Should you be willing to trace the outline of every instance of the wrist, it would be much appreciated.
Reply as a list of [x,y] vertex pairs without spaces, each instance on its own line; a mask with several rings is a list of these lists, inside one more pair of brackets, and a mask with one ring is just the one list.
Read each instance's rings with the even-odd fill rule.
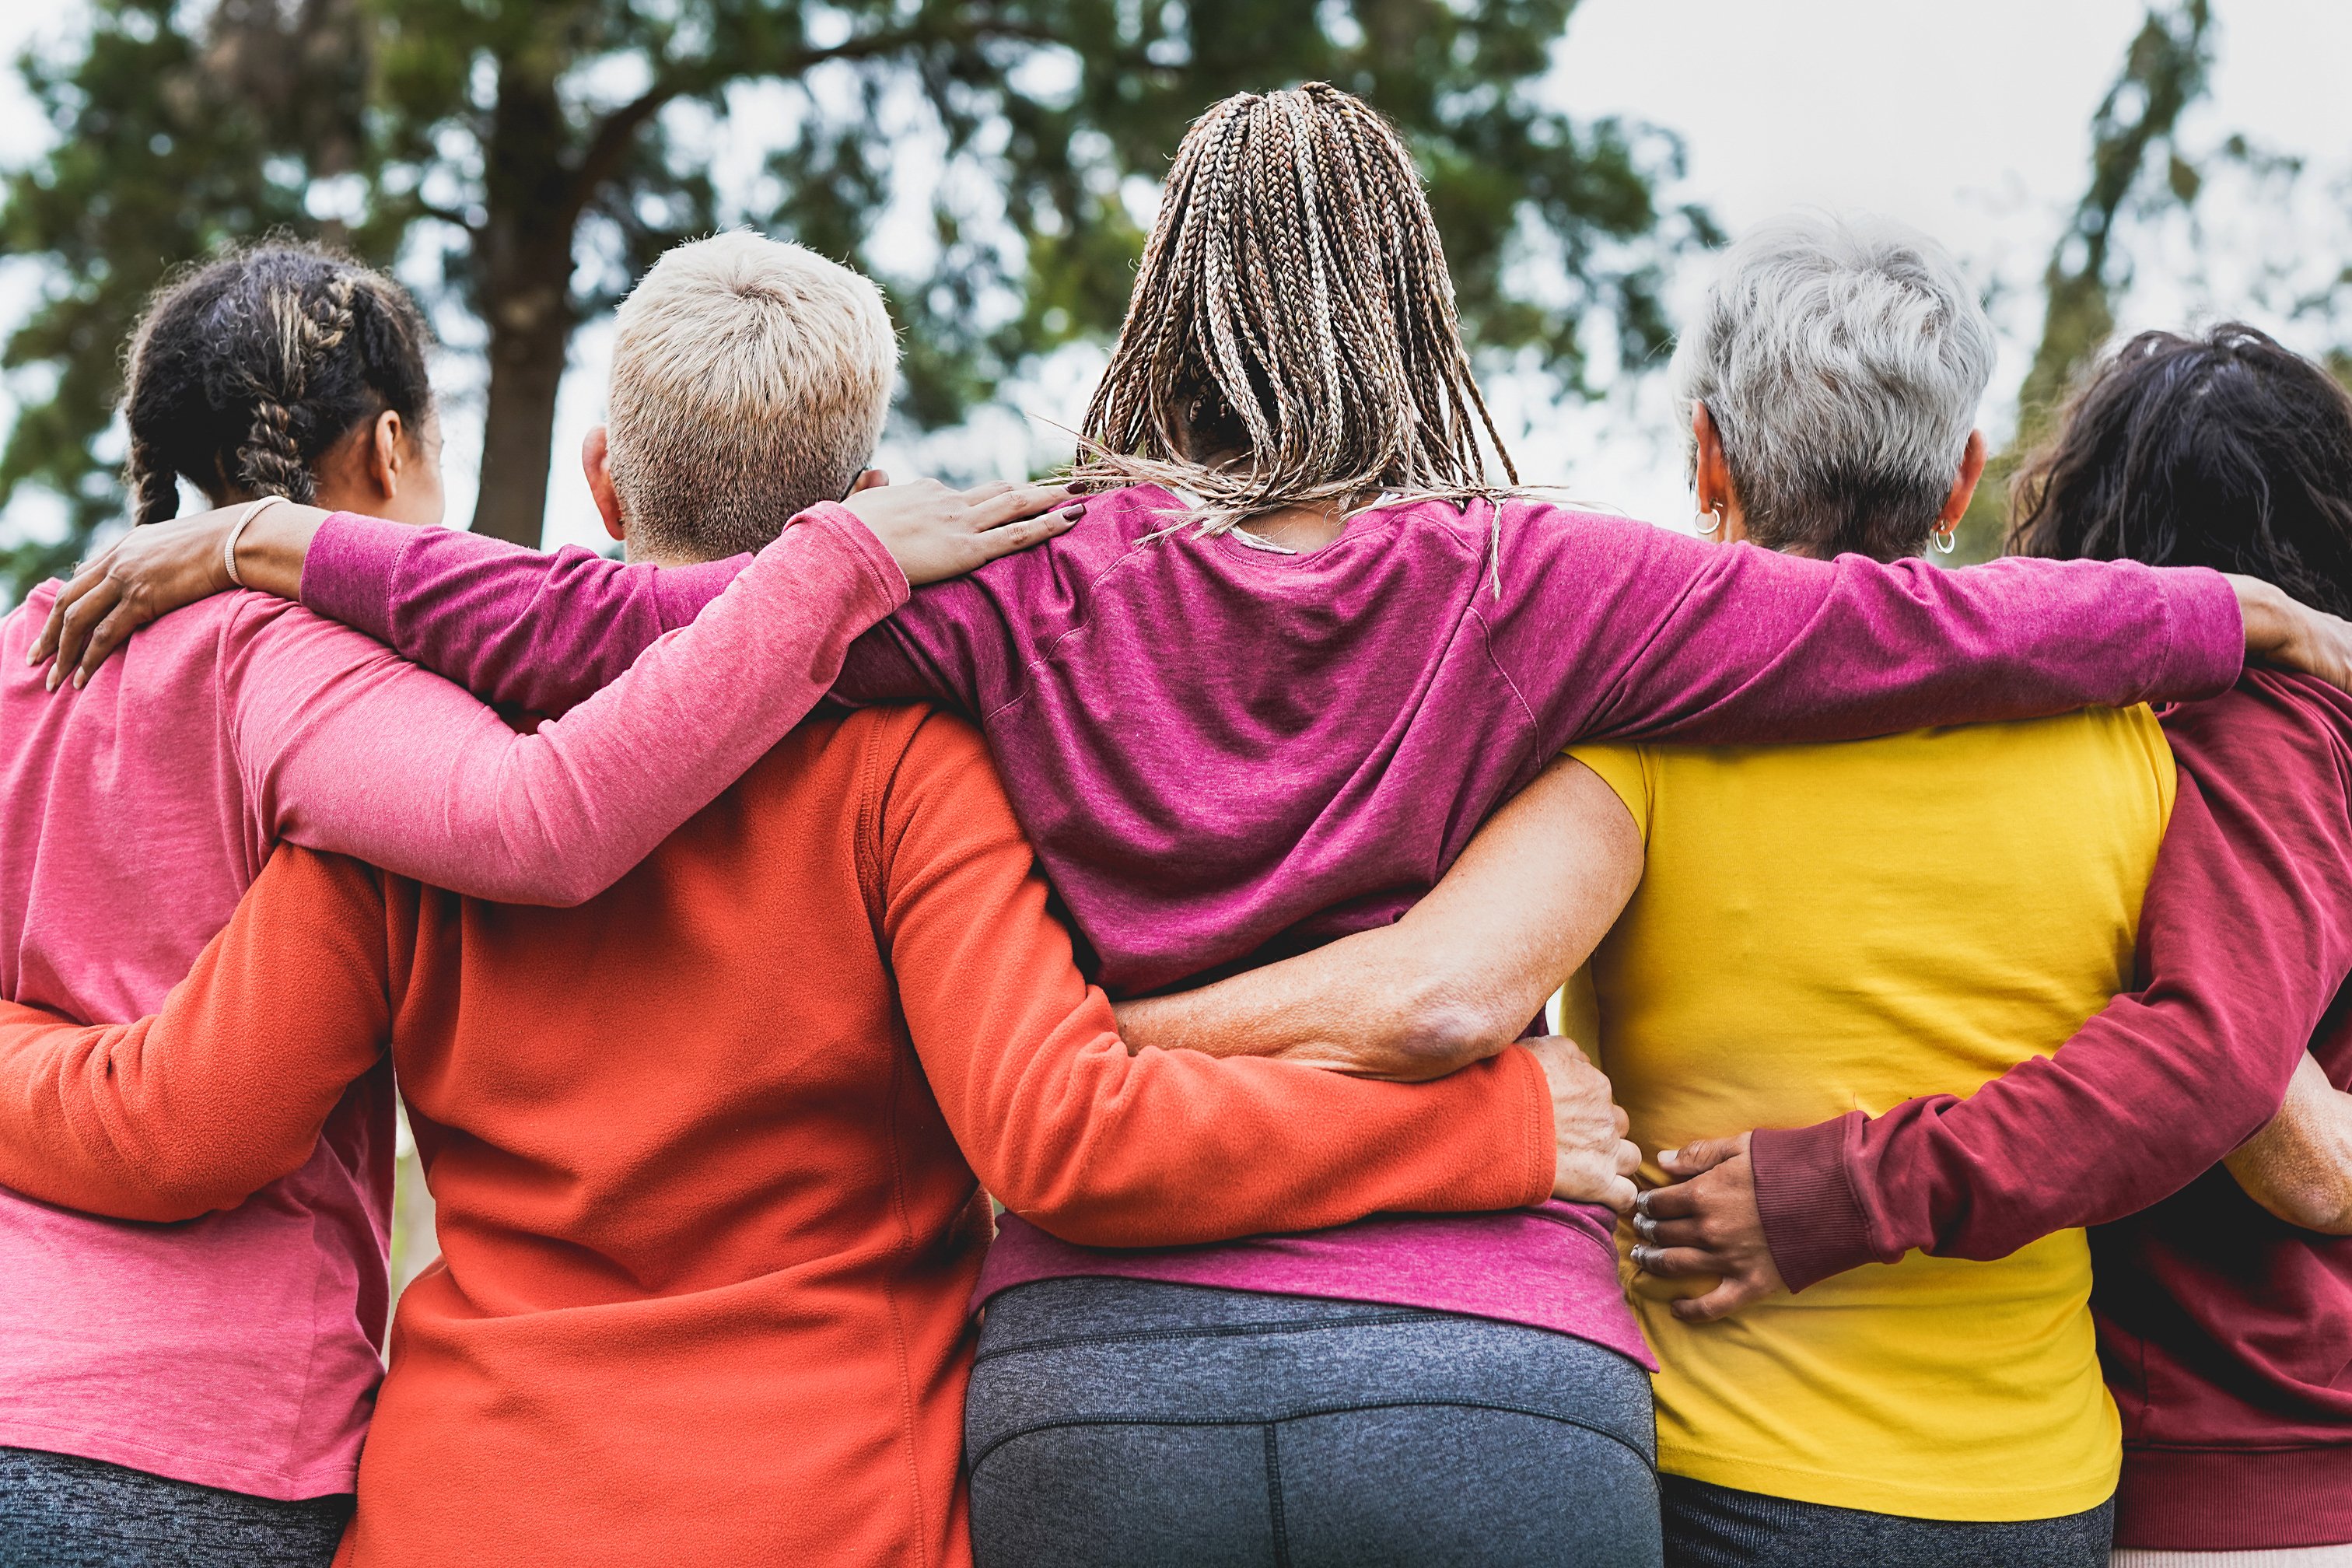
[[330,512],[323,509],[289,501],[271,507],[252,520],[236,543],[237,570],[244,586],[299,602],[303,568],[311,542]]
[[2294,604],[2283,590],[2263,580],[2241,574],[2228,574],[2228,579],[2238,598],[2244,629],[2245,648],[2250,657],[2273,658],[2286,650],[2294,639],[2297,625]]

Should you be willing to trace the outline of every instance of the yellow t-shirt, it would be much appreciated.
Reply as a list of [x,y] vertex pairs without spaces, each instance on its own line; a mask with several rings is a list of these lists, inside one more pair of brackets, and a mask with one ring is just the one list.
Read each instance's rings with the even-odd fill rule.
[[[1925,1092],[1968,1094],[2031,1054],[2051,1054],[2131,978],[2137,912],[2175,795],[2173,760],[2153,715],[2141,707],[1841,744],[1776,748],[1583,747],[1572,752],[1612,786],[1643,832],[1644,879],[1591,963],[1585,1005],[1597,1005],[1599,1056],[1644,1152],[1759,1126],[1801,1126],[1858,1108],[1874,1114]],[[1716,1484],[1811,1502],[1933,1519],[2014,1521],[2095,1508],[2113,1492],[2120,1468],[2119,1425],[2095,1353],[2087,1241],[2077,1229],[2051,1236],[1996,1263],[1908,1256],[1895,1265],[1869,1265],[1712,1325],[1684,1325],[1665,1307],[1682,1289],[1643,1276],[1633,1283],[1634,1308],[1664,1368],[1655,1381],[1661,1469]],[[1577,1032],[1580,987],[1571,985],[1564,1028]]]

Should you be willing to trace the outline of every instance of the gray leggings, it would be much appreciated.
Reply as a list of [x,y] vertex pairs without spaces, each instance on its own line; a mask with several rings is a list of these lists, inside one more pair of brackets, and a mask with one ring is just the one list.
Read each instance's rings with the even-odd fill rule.
[[353,1506],[349,1493],[287,1503],[179,1481],[90,1459],[29,1449],[0,1447],[0,1564],[7,1568],[322,1568],[331,1561]]
[[2113,1529],[2113,1501],[2077,1515],[2016,1522],[1969,1522],[1925,1520],[1826,1506],[1741,1491],[1670,1475],[1663,1479],[1667,1562],[1674,1568],[2107,1568]]
[[978,1568],[1318,1568],[1395,1563],[1428,1568],[1657,1568],[1661,1549],[1648,1378],[1623,1356],[1563,1334],[1464,1316],[1358,1303],[1116,1279],[1074,1279],[1040,1282],[999,1294],[988,1306],[966,1409],[973,1543]]

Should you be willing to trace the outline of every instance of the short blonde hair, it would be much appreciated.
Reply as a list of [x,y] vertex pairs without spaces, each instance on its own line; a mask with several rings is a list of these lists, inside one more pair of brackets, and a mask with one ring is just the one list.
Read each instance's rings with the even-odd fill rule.
[[632,535],[663,552],[710,560],[760,548],[778,535],[794,512],[841,496],[866,464],[881,435],[895,380],[898,344],[879,290],[870,279],[801,247],[736,230],[677,247],[660,258],[619,308],[613,362],[608,437],[613,481]]

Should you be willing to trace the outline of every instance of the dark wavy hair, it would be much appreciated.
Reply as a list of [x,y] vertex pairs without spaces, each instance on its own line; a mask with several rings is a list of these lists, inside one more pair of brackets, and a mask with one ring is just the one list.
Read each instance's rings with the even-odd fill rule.
[[126,360],[123,407],[130,440],[125,477],[137,524],[170,519],[179,508],[175,476],[184,476],[215,500],[277,493],[303,503],[314,500],[313,465],[359,424],[389,409],[419,432],[433,410],[425,358],[432,332],[411,296],[394,280],[345,257],[312,245],[272,241],[234,252],[184,272],[158,292],[131,339]]
[[2155,565],[2200,565],[2264,578],[2305,603],[2352,616],[2352,397],[2324,368],[2252,327],[2233,321],[2196,337],[2159,331],[2139,333],[2110,358],[2070,401],[2054,438],[2030,459],[2012,487],[2011,552],[2054,558],[2131,559]]

